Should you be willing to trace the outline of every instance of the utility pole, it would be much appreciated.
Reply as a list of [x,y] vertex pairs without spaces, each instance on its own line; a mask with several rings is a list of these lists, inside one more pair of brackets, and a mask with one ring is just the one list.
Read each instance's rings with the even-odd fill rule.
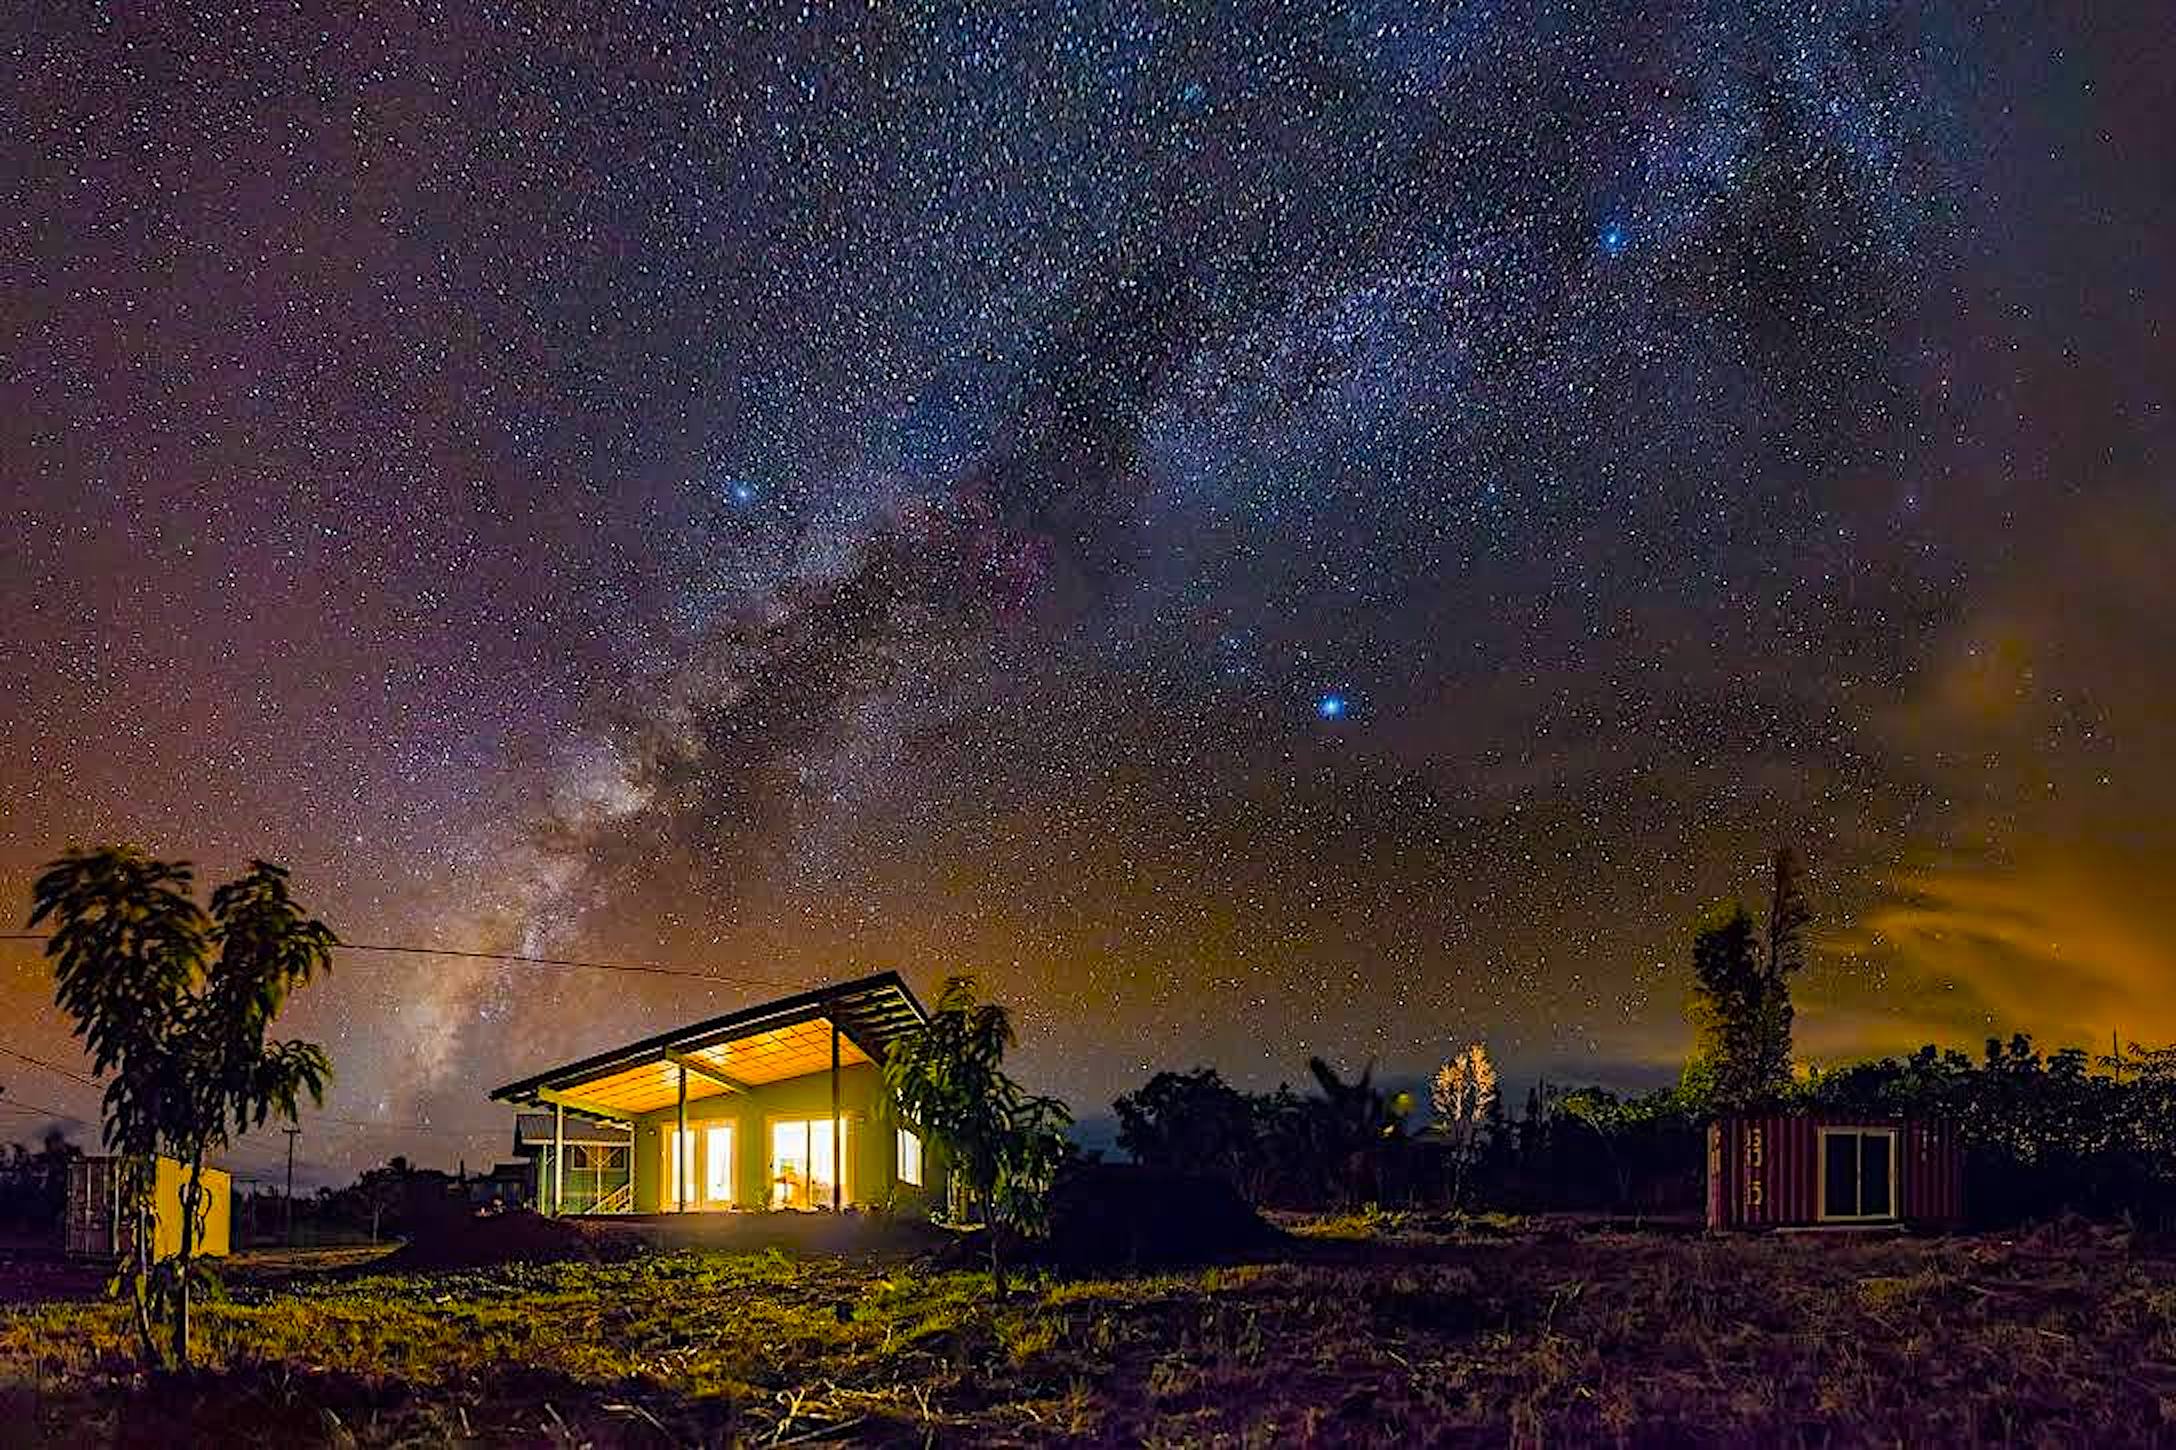
[[286,1184],[285,1193],[285,1235],[287,1246],[292,1248],[294,1244],[293,1187],[294,1152],[295,1141],[301,1130],[294,1124],[283,1129],[287,1136]]

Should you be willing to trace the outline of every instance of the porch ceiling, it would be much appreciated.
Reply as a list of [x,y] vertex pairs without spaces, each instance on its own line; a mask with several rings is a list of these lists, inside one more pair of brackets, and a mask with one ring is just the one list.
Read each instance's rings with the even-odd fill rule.
[[735,1085],[755,1086],[825,1071],[830,1067],[833,1023],[838,1025],[841,1066],[869,1063],[899,1035],[926,1021],[926,1014],[896,973],[881,973],[711,1019],[556,1068],[493,1091],[493,1099],[523,1103],[565,1101],[571,1109],[591,1108],[610,1117],[632,1116],[671,1106],[677,1100],[682,1062],[688,1064],[686,1085],[689,1100],[707,1099],[735,1090]]
[[[818,1017],[685,1051],[685,1058],[707,1064],[736,1081],[755,1087],[830,1069],[831,1023],[829,1017]],[[661,1054],[653,1060],[601,1071],[592,1076],[571,1076],[552,1083],[555,1090],[588,1105],[632,1115],[670,1107],[678,1101],[679,1066]],[[693,1070],[687,1074],[687,1098],[692,1101],[723,1095],[733,1090]],[[839,1059],[842,1067],[873,1061],[851,1038],[841,1034]]]

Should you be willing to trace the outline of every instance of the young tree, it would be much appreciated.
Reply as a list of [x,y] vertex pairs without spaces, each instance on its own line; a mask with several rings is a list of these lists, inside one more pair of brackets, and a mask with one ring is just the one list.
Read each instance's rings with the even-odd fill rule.
[[1755,1025],[1753,1077],[1778,1092],[1791,1081],[1794,1013],[1788,980],[1804,968],[1804,932],[1812,916],[1802,891],[1796,854],[1788,847],[1781,847],[1773,854],[1771,897],[1764,981],[1759,1015]]
[[1006,1008],[977,1000],[973,979],[956,975],[944,981],[929,1022],[895,1042],[886,1056],[883,1078],[892,1112],[941,1151],[980,1207],[985,1220],[994,1292],[1000,1299],[1008,1292],[999,1239],[1005,1231],[1033,1237],[1046,1230],[1046,1199],[1064,1152],[1063,1129],[1072,1119],[1056,1099],[1030,1095],[1002,1069],[1004,1054],[1017,1041]]
[[[187,863],[159,861],[131,846],[69,851],[36,881],[31,926],[54,924],[45,950],[55,964],[57,1000],[90,1050],[95,1071],[111,1074],[104,1095],[104,1140],[124,1161],[123,1191],[134,1228],[135,1261],[128,1274],[146,1358],[159,1359],[150,1325],[154,1309],[171,1317],[173,1362],[188,1364],[193,1269],[205,1222],[203,1176],[206,1157],[275,1115],[292,1122],[303,1092],[319,1103],[331,1069],[322,1048],[306,1042],[266,1042],[267,1030],[292,990],[329,966],[335,936],[292,901],[285,870],[261,861],[214,893],[209,916],[190,897],[193,876]],[[184,1165],[179,1251],[169,1264],[151,1262],[152,1159],[163,1153]]]
[[1691,1014],[1696,1030],[1695,1056],[1699,1067],[1693,1075],[1712,1093],[1713,1107],[1723,1111],[1741,1111],[1756,1105],[1775,1084],[1765,1080],[1762,1068],[1764,1025],[1773,1013],[1768,1000],[1769,977],[1761,962],[1753,920],[1741,903],[1732,902],[1711,912],[1697,931],[1694,946],[1694,992]]
[[1473,1043],[1439,1067],[1431,1083],[1431,1102],[1436,1126],[1448,1142],[1454,1173],[1451,1200],[1454,1209],[1460,1204],[1468,1174],[1477,1158],[1498,1108],[1498,1075],[1483,1044]]

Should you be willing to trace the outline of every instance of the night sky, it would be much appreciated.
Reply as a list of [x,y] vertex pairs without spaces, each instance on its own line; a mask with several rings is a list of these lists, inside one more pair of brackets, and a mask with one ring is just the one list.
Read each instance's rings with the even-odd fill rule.
[[[2176,1040],[2176,417],[2176,16],[2164,1],[2063,5],[1744,0],[1153,7],[1084,1],[969,18],[914,4],[693,10],[376,5],[367,18],[85,5],[11,7],[1,177],[0,896],[25,915],[33,868],[69,844],[131,838],[219,875],[266,855],[346,939],[669,965],[730,981],[349,952],[282,1020],[331,1048],[340,1082],[298,1150],[306,1173],[342,1174],[391,1152],[478,1167],[508,1145],[488,1088],[553,1061],[816,982],[896,966],[921,988],[968,969],[1019,1010],[1023,1074],[1091,1115],[1157,1068],[1211,1062],[1256,1087],[1298,1076],[1310,1051],[1412,1077],[1477,1037],[1516,1075],[1659,1081],[1682,1058],[1691,920],[1708,899],[1758,889],[1766,850],[1794,842],[1809,862],[1820,949],[1800,988],[1800,1051],[1818,1060],[2026,1028],[2055,1041]],[[0,943],[0,1045],[80,1071],[33,943]],[[85,1084],[5,1058],[0,1137],[96,1104]]]

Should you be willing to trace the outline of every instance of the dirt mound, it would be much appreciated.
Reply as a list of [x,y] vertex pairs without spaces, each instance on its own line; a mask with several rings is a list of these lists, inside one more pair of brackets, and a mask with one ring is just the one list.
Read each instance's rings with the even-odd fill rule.
[[485,1267],[516,1262],[582,1261],[599,1262],[629,1257],[641,1251],[640,1242],[606,1224],[544,1217],[530,1210],[485,1214],[438,1215],[416,1225],[412,1240],[385,1261],[386,1267],[405,1269],[452,1269]]
[[1066,1173],[1052,1191],[1049,1206],[1050,1230],[1048,1238],[1023,1248],[1027,1256],[1055,1268],[1089,1271],[1211,1263],[1258,1250],[1278,1236],[1226,1180],[1212,1175],[1186,1174],[1128,1164],[1082,1164]]

